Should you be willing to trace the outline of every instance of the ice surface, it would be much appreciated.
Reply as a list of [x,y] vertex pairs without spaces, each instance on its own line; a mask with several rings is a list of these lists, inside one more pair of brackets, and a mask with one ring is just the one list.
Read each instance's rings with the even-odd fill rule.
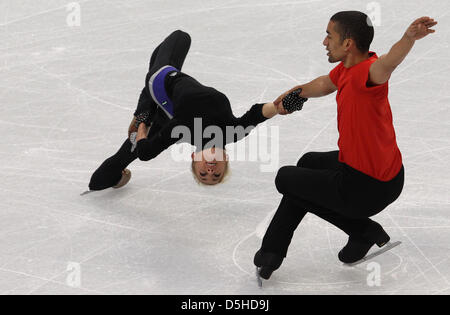
[[[1,0],[0,5],[0,201],[0,294],[137,294],[355,294],[366,293],[406,294],[450,294],[450,288],[450,164],[449,20],[450,4],[444,0],[428,2],[415,0],[375,1],[375,8],[364,1],[344,1],[240,0],[78,1],[81,11],[80,27],[69,27],[67,19],[74,9],[67,10],[68,1]],[[231,179],[219,187],[210,188],[197,186],[190,175],[188,162],[174,162],[168,152],[149,162],[135,162],[130,167],[134,177],[124,189],[81,196],[92,173],[103,160],[115,152],[123,141],[145,77],[149,56],[158,43],[173,30],[182,29],[192,34],[193,43],[183,71],[227,94],[237,115],[244,113],[253,103],[273,99],[289,88],[329,72],[331,68],[322,45],[328,20],[333,13],[348,9],[360,10],[377,15],[373,49],[380,55],[387,52],[416,17],[428,15],[439,21],[436,33],[420,41],[390,80],[390,97],[399,145],[404,157],[406,181],[402,197],[376,218],[401,246],[375,259],[381,271],[380,285],[369,286],[373,266],[369,262],[354,268],[345,267],[337,261],[337,253],[346,242],[346,235],[313,215],[307,215],[296,233],[285,263],[260,290],[256,284],[252,259],[260,244],[260,223],[276,208],[281,197],[274,187],[275,172],[262,173],[258,162],[233,162]],[[269,120],[266,126],[280,126],[280,166],[295,163],[304,152],[337,149],[336,104],[332,96],[307,102],[302,112]]]

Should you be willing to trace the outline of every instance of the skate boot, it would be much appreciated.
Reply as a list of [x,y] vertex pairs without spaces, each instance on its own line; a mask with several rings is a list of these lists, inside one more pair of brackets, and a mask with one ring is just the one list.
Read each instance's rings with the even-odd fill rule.
[[384,246],[390,241],[390,237],[378,223],[374,222],[365,232],[363,235],[359,236],[351,235],[345,247],[339,252],[338,257],[340,261],[346,264],[352,264],[364,258],[372,246],[376,244],[380,248]]
[[260,277],[266,280],[270,278],[271,274],[280,267],[282,263],[284,258],[278,254],[273,253],[263,252],[260,249],[255,255],[254,259],[254,263],[258,268],[258,272]]
[[127,169],[126,169],[122,171],[122,176],[120,180],[113,188],[117,189],[122,187],[124,186],[130,181],[131,177],[131,171]]

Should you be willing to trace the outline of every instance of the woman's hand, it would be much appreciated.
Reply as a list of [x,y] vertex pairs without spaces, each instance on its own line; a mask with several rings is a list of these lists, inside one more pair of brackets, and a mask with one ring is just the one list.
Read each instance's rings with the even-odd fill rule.
[[284,97],[288,95],[290,92],[290,90],[286,92],[281,95],[272,103],[276,104],[274,105],[278,107],[280,105],[282,105],[282,101]]
[[133,132],[137,132],[139,130],[136,127],[136,117],[133,116],[133,118],[129,127],[128,132],[128,138],[130,138],[130,137]]
[[143,139],[146,139],[150,129],[150,127],[148,127],[144,124],[146,123],[141,123],[138,128],[136,140],[137,142]]
[[285,115],[290,114],[284,107],[282,101],[281,101],[277,103],[274,103],[274,105],[279,115]]
[[283,115],[288,114],[288,112],[284,110],[283,105],[281,104],[278,106],[277,106],[273,103],[266,103],[263,105],[262,112],[263,116],[268,119],[269,119],[277,115],[278,114]]

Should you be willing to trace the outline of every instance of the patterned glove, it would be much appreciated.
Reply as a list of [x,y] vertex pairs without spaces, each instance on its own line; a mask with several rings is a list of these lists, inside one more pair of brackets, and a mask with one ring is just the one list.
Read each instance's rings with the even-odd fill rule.
[[[140,124],[143,123],[148,127],[152,125],[151,118],[152,116],[149,111],[145,111],[135,116],[136,117],[135,128],[138,129]],[[136,137],[137,139],[137,132],[132,132],[129,137],[131,144],[132,142],[131,152],[134,152],[136,148],[137,144]]]
[[149,111],[144,111],[136,116],[136,122],[135,127],[138,128],[141,123],[145,123],[146,126],[151,126],[151,116]]
[[294,112],[295,111],[300,111],[303,107],[304,102],[305,102],[309,99],[299,96],[299,95],[302,91],[302,89],[300,88],[290,93],[286,96],[284,97],[282,101],[284,109],[290,113]]

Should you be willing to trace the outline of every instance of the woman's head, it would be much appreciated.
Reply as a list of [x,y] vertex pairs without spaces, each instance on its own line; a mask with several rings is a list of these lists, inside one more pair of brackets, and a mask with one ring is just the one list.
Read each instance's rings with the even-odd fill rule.
[[215,185],[223,182],[229,172],[229,165],[228,156],[224,149],[217,148],[213,147],[213,148],[203,150],[203,151],[192,153],[192,171],[195,179],[198,182],[205,185]]

